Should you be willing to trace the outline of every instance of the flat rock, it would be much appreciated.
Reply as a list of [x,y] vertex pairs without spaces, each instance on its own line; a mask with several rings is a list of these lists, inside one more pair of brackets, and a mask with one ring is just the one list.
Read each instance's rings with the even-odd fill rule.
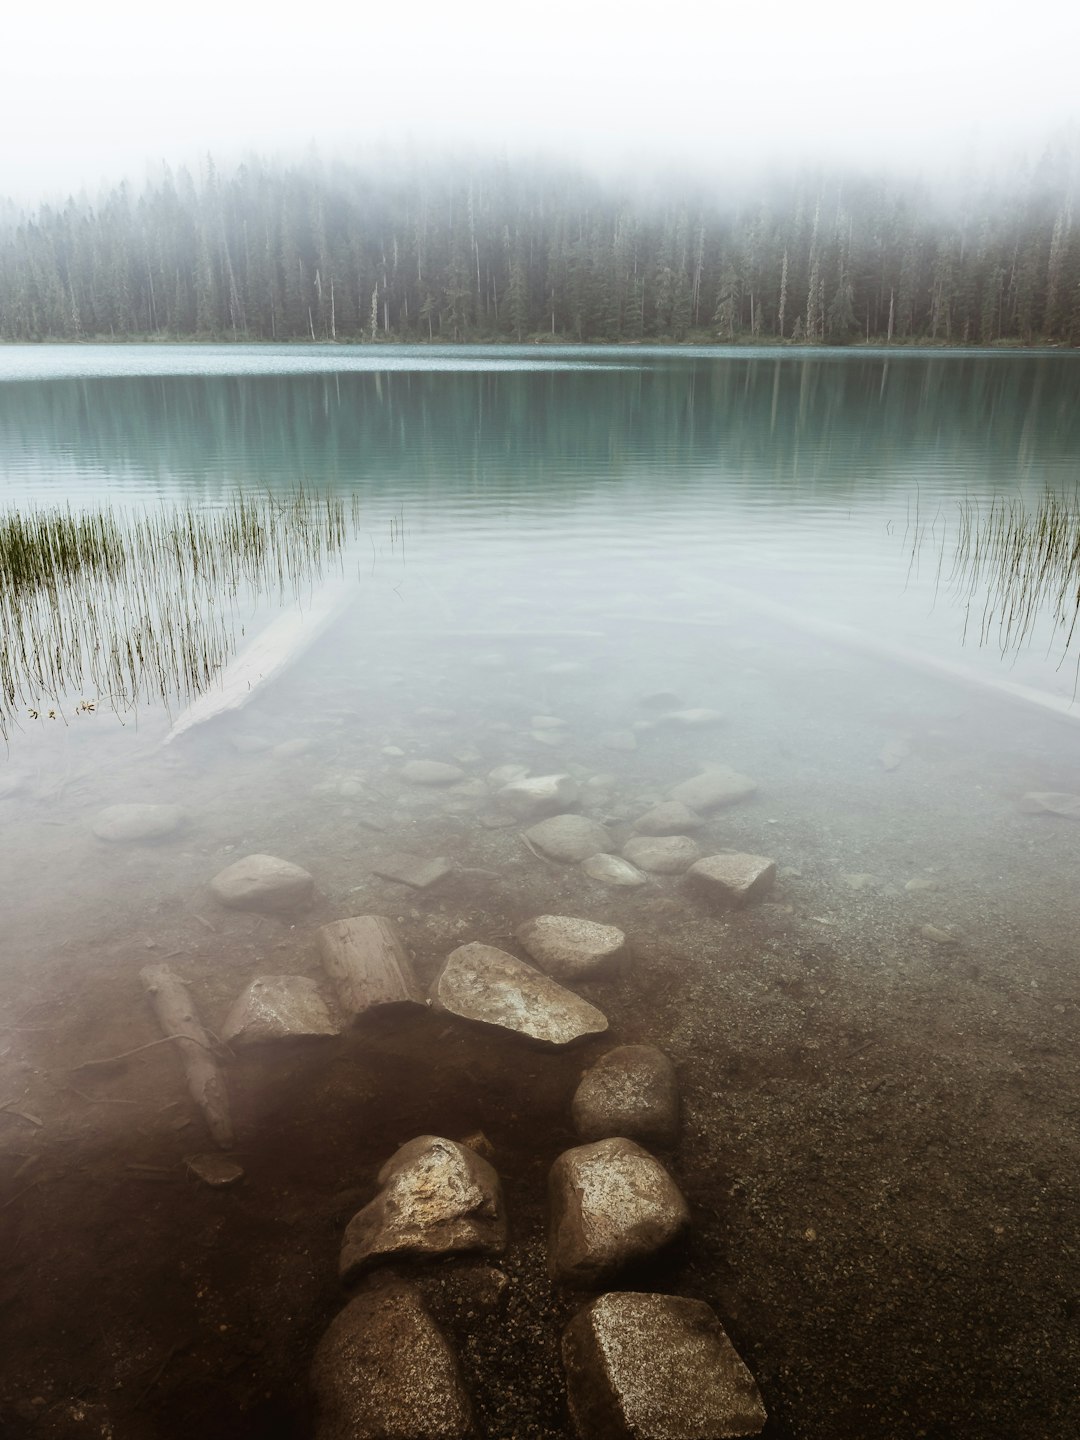
[[700,857],[701,851],[696,841],[686,835],[668,835],[664,836],[644,836],[632,839],[623,847],[623,856],[640,869],[651,873],[664,874],[678,874],[684,872]]
[[1023,813],[1034,814],[1051,814],[1080,821],[1080,795],[1061,792],[1027,792],[1018,803],[1018,807]]
[[427,889],[452,873],[454,869],[452,862],[445,857],[425,858],[398,852],[381,859],[372,866],[372,873],[382,878],[397,882],[419,890]]
[[354,1216],[345,1230],[339,1264],[341,1280],[347,1284],[371,1267],[389,1259],[430,1258],[459,1253],[502,1254],[506,1243],[506,1226],[499,1179],[492,1166],[472,1149],[442,1137],[423,1135],[403,1145],[384,1165],[378,1174],[379,1194]]
[[679,1093],[675,1069],[668,1057],[655,1047],[648,1045],[627,1045],[610,1051],[585,1073],[572,1100],[572,1117],[576,1133],[585,1141],[622,1136],[648,1145],[671,1146],[675,1144],[679,1125]]
[[582,863],[581,870],[592,879],[617,887],[632,888],[648,883],[648,877],[636,867],[623,858],[607,853],[591,855]]
[[98,814],[92,825],[92,831],[97,837],[114,843],[159,840],[173,835],[182,828],[186,820],[186,813],[179,805],[133,803],[108,806]]
[[520,1034],[549,1046],[563,1046],[607,1029],[607,1018],[597,1009],[532,966],[492,946],[474,942],[454,949],[434,982],[430,996],[437,1007],[459,1017]]
[[707,708],[698,707],[694,708],[670,710],[663,713],[658,717],[660,723],[684,729],[698,729],[712,727],[726,722],[726,716],[720,712]]
[[725,908],[737,908],[760,899],[771,890],[776,878],[776,865],[773,860],[757,855],[737,853],[715,855],[703,858],[689,868],[688,881],[698,893],[711,902]]
[[314,881],[309,872],[290,862],[264,854],[253,854],[239,860],[219,873],[211,882],[210,887],[216,899],[226,907],[263,912],[286,912],[310,905],[314,894]]
[[660,690],[641,696],[638,701],[640,707],[656,712],[669,712],[679,709],[682,703],[681,699],[675,692],[668,690]]
[[314,980],[302,975],[273,975],[256,977],[235,1001],[226,1019],[221,1033],[224,1041],[242,1045],[330,1036],[338,1033]]
[[666,1295],[624,1292],[604,1295],[581,1310],[563,1333],[562,1351],[571,1417],[580,1440],[726,1440],[759,1434],[768,1419],[757,1385],[710,1306],[701,1301]]
[[324,969],[334,982],[341,1006],[349,1016],[357,1017],[373,1007],[397,1004],[425,1004],[425,998],[414,974],[411,962],[391,922],[383,916],[364,915],[345,918],[320,927],[315,934]]
[[605,971],[626,954],[626,937],[618,928],[575,917],[543,915],[526,922],[515,931],[517,940],[541,969],[560,980],[572,981]]
[[408,762],[400,771],[400,777],[408,783],[422,786],[439,787],[451,785],[465,778],[465,772],[457,766],[437,761],[420,759]]
[[451,1346],[425,1306],[416,1287],[400,1278],[377,1276],[334,1318],[316,1349],[310,1382],[317,1406],[316,1440],[464,1440],[473,1433],[470,1405]]
[[631,1262],[646,1258],[676,1239],[689,1226],[689,1211],[683,1196],[661,1163],[629,1139],[619,1136],[565,1151],[553,1165],[549,1179],[548,1267],[554,1280],[587,1288],[605,1281]]
[[525,832],[527,839],[538,849],[551,858],[567,863],[578,863],[597,853],[606,852],[611,844],[611,838],[604,826],[584,816],[571,814],[554,815],[538,823]]
[[567,774],[555,774],[543,776],[519,778],[504,785],[497,793],[498,803],[521,819],[532,819],[564,812],[568,806],[576,804],[579,798],[579,788],[576,781]]
[[756,782],[728,767],[716,767],[673,786],[669,792],[669,797],[685,804],[693,810],[704,813],[733,804],[754,794],[758,788]]
[[241,1165],[215,1152],[188,1156],[185,1161],[187,1168],[205,1183],[213,1188],[225,1188],[238,1182],[245,1175]]
[[493,768],[488,774],[487,781],[490,786],[498,789],[528,777],[528,767],[510,763]]
[[701,816],[680,801],[668,801],[652,807],[635,822],[634,828],[642,836],[666,836],[686,834],[703,826],[705,822]]

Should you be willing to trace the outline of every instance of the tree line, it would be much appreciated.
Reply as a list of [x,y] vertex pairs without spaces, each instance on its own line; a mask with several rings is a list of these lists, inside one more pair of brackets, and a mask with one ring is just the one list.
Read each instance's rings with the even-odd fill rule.
[[140,189],[123,182],[96,201],[78,197],[28,213],[0,205],[0,340],[183,339],[284,341],[743,341],[816,343],[1080,344],[1080,233],[1072,217],[1067,157],[1049,156],[1009,183],[986,184],[946,203],[925,186],[867,179],[793,179],[754,198],[725,196],[717,186],[619,186],[580,172],[502,162],[298,165],[249,161],[224,174],[208,159],[198,175],[165,167]]

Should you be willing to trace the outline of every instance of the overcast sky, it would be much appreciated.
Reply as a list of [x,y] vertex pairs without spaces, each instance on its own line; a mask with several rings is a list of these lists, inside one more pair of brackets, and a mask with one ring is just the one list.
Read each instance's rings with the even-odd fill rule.
[[770,162],[845,161],[935,172],[1027,148],[1080,117],[1076,66],[1080,45],[1080,0],[907,0],[893,8],[880,3],[696,0],[556,0],[526,5],[500,0],[399,0],[398,4],[276,5],[199,0],[158,7],[139,0],[6,0],[0,44],[0,192],[27,201],[146,174],[147,164],[192,162],[208,150],[227,162],[249,151],[293,156],[314,141],[325,154],[383,142],[466,143],[512,152],[541,150],[620,168],[655,164],[738,172]]

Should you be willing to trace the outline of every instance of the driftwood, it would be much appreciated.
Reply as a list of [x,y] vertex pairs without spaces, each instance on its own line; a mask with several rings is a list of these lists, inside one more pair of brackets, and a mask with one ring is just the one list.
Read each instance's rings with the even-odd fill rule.
[[329,923],[318,930],[317,941],[325,970],[334,982],[342,1008],[353,1018],[378,1005],[410,1003],[424,1004],[424,996],[414,975],[410,961],[391,923],[380,916],[357,916]]
[[176,1039],[183,1061],[189,1092],[203,1113],[212,1137],[221,1148],[231,1148],[235,1143],[224,1077],[211,1049],[209,1039],[198,1018],[186,985],[168,966],[160,964],[144,967],[140,972],[140,978],[150,998],[162,1029],[167,1037]]

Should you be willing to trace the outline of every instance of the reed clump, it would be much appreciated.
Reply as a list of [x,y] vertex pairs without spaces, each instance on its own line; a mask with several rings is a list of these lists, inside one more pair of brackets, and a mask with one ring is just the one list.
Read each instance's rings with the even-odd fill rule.
[[285,599],[321,578],[330,564],[339,566],[359,523],[359,499],[299,489],[282,496],[241,494],[214,508],[170,504],[126,513],[105,505],[89,512],[54,506],[0,512],[0,734],[6,736],[20,715],[63,711],[65,697],[92,695],[121,713],[142,701],[189,702],[202,692],[235,651],[245,613],[262,598]]

